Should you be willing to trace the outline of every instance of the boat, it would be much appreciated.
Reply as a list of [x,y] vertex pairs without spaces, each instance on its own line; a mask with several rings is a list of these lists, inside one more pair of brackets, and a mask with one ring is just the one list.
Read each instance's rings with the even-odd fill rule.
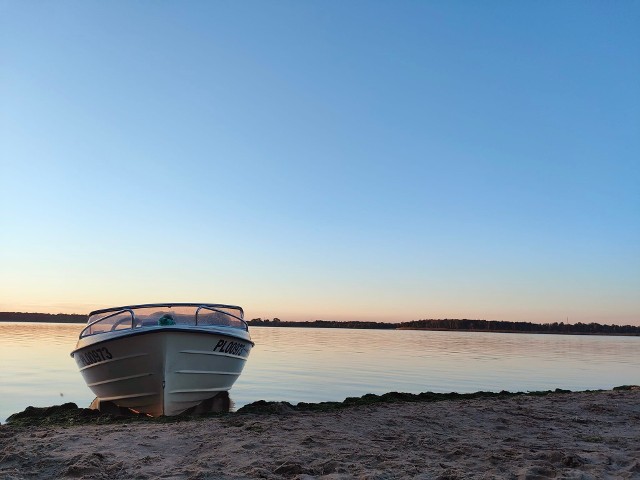
[[174,416],[211,399],[222,392],[228,392],[241,373],[253,346],[242,308],[238,306],[206,303],[158,303],[126,306],[97,310],[90,313],[87,326],[81,331],[76,347],[71,353],[87,385],[95,394],[100,403],[110,402],[119,407],[154,416]]

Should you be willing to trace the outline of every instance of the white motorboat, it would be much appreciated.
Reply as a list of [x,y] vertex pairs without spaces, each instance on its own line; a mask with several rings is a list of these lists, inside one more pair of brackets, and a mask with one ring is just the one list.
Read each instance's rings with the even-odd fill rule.
[[242,371],[253,346],[241,307],[228,305],[189,303],[167,303],[128,306],[98,310],[90,313],[88,324],[81,332],[75,350],[70,354],[75,360],[86,383],[101,402],[112,402],[116,405],[152,415],[176,415],[230,389]]

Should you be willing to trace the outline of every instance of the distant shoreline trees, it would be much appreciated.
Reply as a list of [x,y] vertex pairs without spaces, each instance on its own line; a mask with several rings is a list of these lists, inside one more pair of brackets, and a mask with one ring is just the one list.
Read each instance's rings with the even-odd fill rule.
[[246,322],[251,326],[291,327],[320,328],[340,328],[363,329],[396,329],[398,324],[379,322],[344,321],[334,321],[316,320],[312,322],[306,321],[302,322],[292,321],[282,321],[278,318],[274,318],[273,320],[257,318]]
[[[305,321],[283,321],[278,318],[269,319],[255,318],[246,322],[253,327],[265,326],[278,327],[328,328],[371,329],[400,330],[424,330],[457,331],[506,333],[531,333],[601,335],[629,335],[640,336],[640,326],[624,325],[605,325],[597,323],[579,323],[572,324],[561,322],[539,324],[528,322],[520,322],[466,319],[424,319],[399,323],[356,321],[329,321],[325,320]],[[86,323],[88,316],[79,314],[59,314],[8,312],[0,312],[0,322],[40,322],[63,323]]]
[[68,323],[87,323],[87,315],[75,314],[58,314],[36,313],[10,312],[0,312],[0,322],[33,322]]
[[258,318],[247,321],[250,326],[293,327],[316,328],[386,329],[407,330],[473,331],[478,332],[513,333],[581,334],[618,335],[640,335],[640,326],[624,325],[605,325],[597,323],[578,323],[572,324],[560,322],[537,324],[529,322],[518,322],[460,319],[425,319],[399,323],[344,321],[328,321],[320,320],[300,322],[286,322],[276,318],[272,320]]
[[559,322],[539,324],[528,322],[495,321],[460,319],[424,319],[397,324],[399,329],[455,330],[472,331],[501,332],[540,333],[569,334],[597,334],[640,335],[640,326],[624,325],[605,325],[597,323],[584,324],[580,322],[573,324]]

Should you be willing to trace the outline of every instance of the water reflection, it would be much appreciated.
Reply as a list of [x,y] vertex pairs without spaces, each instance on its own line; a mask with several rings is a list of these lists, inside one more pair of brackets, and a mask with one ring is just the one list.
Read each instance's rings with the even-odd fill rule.
[[[466,393],[481,390],[498,391],[502,390],[519,391],[564,388],[574,390],[605,388],[626,384],[640,384],[640,337],[620,337],[412,331],[323,329],[255,327],[250,332],[256,343],[244,371],[230,393],[237,408],[259,399],[296,402],[340,401],[349,396],[396,391],[419,393],[425,391]],[[85,408],[94,396],[84,383],[69,353],[74,347],[79,333],[84,325],[0,323],[0,383],[2,390],[0,401],[0,421],[29,405],[45,406],[72,401]]]
[[619,385],[640,382],[638,349],[640,342],[639,337],[614,337],[456,332],[274,328],[259,327],[251,330],[256,346],[244,372],[232,391],[240,403],[246,401],[245,392],[261,391],[259,398],[270,400],[307,401],[338,400],[367,393],[383,393],[394,390],[415,393],[429,390],[437,392],[457,391],[462,393],[483,390],[542,390],[558,388],[581,389],[609,388]]

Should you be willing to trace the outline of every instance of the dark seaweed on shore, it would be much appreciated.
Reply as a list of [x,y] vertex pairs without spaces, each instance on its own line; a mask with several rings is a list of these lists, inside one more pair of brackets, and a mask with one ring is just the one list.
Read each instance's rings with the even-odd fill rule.
[[79,424],[85,424],[94,423],[98,424],[109,423],[117,423],[123,421],[140,420],[150,418],[145,415],[131,412],[126,414],[120,415],[106,414],[94,409],[84,408],[80,408],[74,403],[69,402],[64,404],[47,407],[37,407],[29,406],[24,411],[8,416],[7,423],[13,426],[50,426],[57,425],[69,426]]
[[[541,396],[574,393],[598,393],[605,390],[588,390],[581,392],[560,389],[554,390],[529,392],[487,392],[481,391],[473,393],[441,393],[425,392],[416,394],[397,392],[391,392],[380,395],[366,394],[360,397],[349,397],[341,402],[327,402],[311,403],[301,402],[296,405],[285,402],[268,401],[260,400],[244,406],[234,413],[184,414],[172,417],[151,417],[147,415],[123,410],[119,414],[105,413],[91,409],[78,407],[75,403],[71,403],[41,408],[30,406],[23,411],[12,415],[8,418],[8,426],[15,427],[48,426],[70,426],[86,424],[108,424],[138,422],[169,423],[224,416],[233,416],[248,414],[276,415],[300,412],[324,412],[377,404],[411,402],[432,402],[466,400],[481,398],[505,398],[517,396]],[[615,391],[640,389],[640,386],[626,385],[612,388]]]
[[[581,393],[598,393],[606,390],[588,390],[577,392],[558,388],[554,390],[525,392],[510,392],[506,391],[496,392],[480,391],[472,393],[443,393],[425,392],[417,394],[398,392],[391,392],[380,395],[372,394],[366,394],[360,397],[348,397],[342,402],[327,402],[311,403],[301,402],[296,405],[285,402],[269,402],[262,400],[246,405],[238,410],[236,414],[247,414],[251,413],[266,414],[282,414],[294,412],[314,412],[331,411],[358,406],[364,406],[376,404],[410,402],[432,402],[466,400],[482,398],[505,398],[517,396],[544,396],[558,394]],[[640,386],[625,385],[612,388],[615,391],[640,389]]]
[[504,398],[522,395],[534,395],[538,396],[563,393],[573,393],[569,390],[556,389],[552,391],[526,392],[528,393],[502,391],[498,393],[481,391],[473,393],[443,393],[425,392],[417,394],[398,392],[391,392],[380,395],[372,394],[366,394],[360,397],[349,397],[341,402],[327,402],[311,403],[301,402],[296,405],[292,405],[287,402],[269,402],[262,400],[246,405],[238,410],[238,414],[252,413],[269,414],[278,414],[294,412],[314,412],[331,411],[358,406],[364,406],[376,404],[410,402],[430,402],[464,400],[480,398]]

